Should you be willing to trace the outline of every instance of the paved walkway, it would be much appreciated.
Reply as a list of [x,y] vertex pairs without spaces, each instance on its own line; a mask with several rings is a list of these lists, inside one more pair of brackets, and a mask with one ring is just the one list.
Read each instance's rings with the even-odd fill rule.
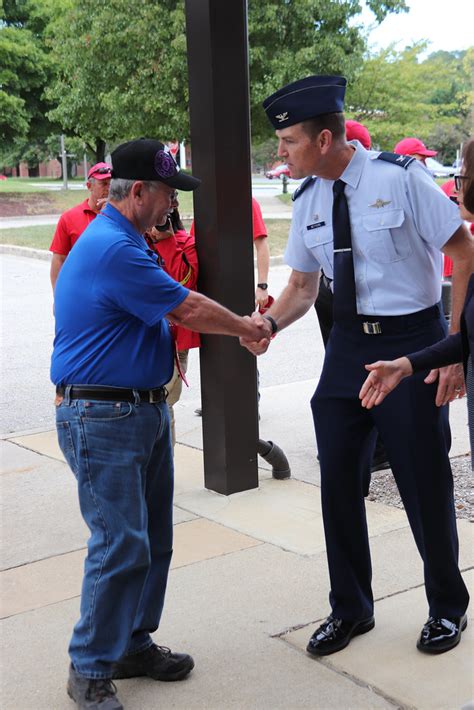
[[[225,497],[203,489],[202,451],[179,443],[176,449],[175,548],[162,626],[156,637],[157,642],[193,653],[197,666],[188,680],[180,683],[158,683],[145,679],[118,682],[120,697],[128,710],[163,708],[215,710],[319,709],[418,708],[422,710],[461,708],[473,697],[472,671],[474,627],[472,618],[459,647],[447,654],[429,658],[416,650],[415,642],[426,613],[421,564],[402,510],[367,501],[367,508],[373,558],[376,628],[369,634],[355,639],[346,650],[319,661],[307,656],[304,649],[310,634],[328,609],[328,583],[318,486],[298,480],[277,481],[262,469],[259,489]],[[74,706],[65,696],[68,638],[78,614],[80,585],[87,533],[78,511],[74,479],[63,460],[53,431],[10,435],[1,441],[3,493],[2,656],[4,667],[1,702],[4,710],[62,710]],[[460,520],[461,564],[467,584],[474,589],[473,525]]]

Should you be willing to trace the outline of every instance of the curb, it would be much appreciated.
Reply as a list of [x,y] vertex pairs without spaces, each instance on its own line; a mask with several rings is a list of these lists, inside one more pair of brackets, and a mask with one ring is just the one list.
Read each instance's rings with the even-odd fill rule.
[[0,253],[12,254],[13,255],[26,257],[33,258],[50,261],[52,257],[52,253],[47,250],[30,248],[31,247],[23,247],[15,245],[5,244],[0,244]]
[[[46,250],[7,244],[0,244],[0,253],[3,253],[32,258],[50,261],[52,257],[52,253],[50,251]],[[285,264],[283,255],[278,255],[270,257],[270,266],[276,266]],[[254,262],[256,264],[255,259]]]

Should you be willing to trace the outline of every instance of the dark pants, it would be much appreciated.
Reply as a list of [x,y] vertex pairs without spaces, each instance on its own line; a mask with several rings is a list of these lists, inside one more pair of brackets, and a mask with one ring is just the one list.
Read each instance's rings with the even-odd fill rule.
[[[326,348],[333,325],[333,294],[330,288],[328,278],[322,273],[320,281],[318,295],[314,305],[316,312],[325,348]],[[369,491],[371,476],[371,466],[378,463],[388,461],[388,456],[382,440],[379,434],[375,433],[373,439],[373,454],[369,459],[365,474],[364,486],[365,496],[369,495]]]
[[444,337],[446,326],[439,313],[417,325],[409,325],[402,319],[392,320],[392,333],[372,336],[363,333],[360,323],[333,327],[328,343],[322,376],[311,402],[316,432],[321,470],[322,505],[331,585],[330,603],[335,616],[347,620],[363,619],[372,615],[371,565],[364,498],[364,476],[372,453],[374,432],[378,430],[383,438],[399,490],[417,546],[424,563],[425,582],[430,614],[436,617],[456,617],[465,613],[469,597],[458,568],[458,544],[453,495],[453,483],[449,459],[450,435],[447,408],[435,406],[436,384],[426,385],[423,381],[426,371],[406,379],[377,407],[369,411],[362,408],[357,394],[366,377],[365,364],[380,359],[392,359],[427,346]]

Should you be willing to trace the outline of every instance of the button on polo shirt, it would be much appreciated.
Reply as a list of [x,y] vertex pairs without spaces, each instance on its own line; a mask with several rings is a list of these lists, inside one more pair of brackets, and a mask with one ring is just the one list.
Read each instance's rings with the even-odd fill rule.
[[81,235],[92,221],[94,220],[98,213],[91,209],[87,198],[85,201],[63,213],[60,218],[57,225],[50,248],[51,252],[67,256]]

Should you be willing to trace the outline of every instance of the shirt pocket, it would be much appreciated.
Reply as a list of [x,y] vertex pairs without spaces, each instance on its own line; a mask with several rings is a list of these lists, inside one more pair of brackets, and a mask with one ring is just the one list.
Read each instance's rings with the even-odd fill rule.
[[325,224],[324,226],[311,229],[304,228],[304,232],[303,237],[306,248],[312,253],[319,263],[326,274],[332,276],[333,266],[333,235],[332,224]]
[[362,215],[363,238],[360,248],[367,257],[379,263],[390,263],[405,259],[411,254],[412,250],[407,231],[403,229],[405,218],[405,211],[402,208],[367,213]]

